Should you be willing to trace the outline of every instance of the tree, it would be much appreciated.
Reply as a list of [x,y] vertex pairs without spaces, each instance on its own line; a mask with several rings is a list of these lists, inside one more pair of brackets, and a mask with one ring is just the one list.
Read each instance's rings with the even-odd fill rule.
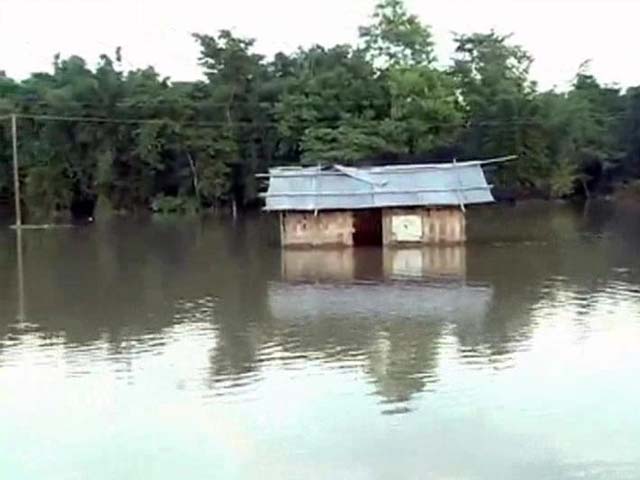
[[599,180],[620,166],[625,154],[624,149],[619,142],[622,131],[622,117],[625,107],[618,88],[603,88],[592,75],[582,71],[577,75],[572,89],[567,96],[568,105],[573,114],[573,130],[571,139],[573,143],[574,162],[577,166],[585,193],[589,196],[589,184],[597,184]]
[[461,116],[460,104],[456,95],[454,82],[442,72],[428,67],[399,67],[387,72],[386,77],[390,100],[389,120],[382,123],[385,127],[382,132],[391,151],[413,154],[418,153],[426,153],[453,142],[460,126]]
[[[247,203],[257,197],[257,187],[254,180],[256,173],[267,165],[275,147],[272,139],[275,129],[273,125],[273,110],[264,97],[273,102],[269,92],[260,88],[270,79],[270,72],[263,62],[263,57],[252,52],[254,40],[237,37],[227,30],[221,30],[217,36],[194,35],[201,48],[200,62],[208,79],[209,91],[208,109],[214,119],[226,123],[227,134],[232,135],[236,143],[237,158],[228,158],[226,168],[218,171],[234,170],[232,189],[234,198],[239,197]],[[228,145],[223,150],[230,152]],[[224,118],[218,118],[221,112]],[[229,142],[226,136],[224,142]]]
[[409,14],[400,0],[384,0],[377,4],[373,17],[373,23],[359,30],[368,59],[379,68],[376,74],[380,83],[384,85],[387,108],[380,117],[379,135],[384,137],[387,151],[395,153],[423,154],[452,141],[460,120],[460,110],[454,84],[448,76],[434,67],[435,54],[430,28],[413,15]]
[[508,43],[510,36],[502,36],[492,31],[486,34],[456,35],[456,48],[452,73],[459,87],[465,114],[467,126],[461,137],[465,156],[492,157],[508,154],[518,155],[519,159],[501,170],[498,181],[505,185],[517,185],[536,188],[537,171],[541,168],[540,163],[544,161],[544,145],[540,143],[537,119],[537,105],[535,101],[535,85],[528,76],[532,58],[522,47]]
[[289,83],[276,108],[283,157],[291,162],[302,161],[313,164],[319,161],[344,162],[354,162],[376,150],[372,147],[381,142],[376,136],[376,127],[372,124],[387,107],[382,86],[375,77],[373,68],[361,51],[340,45],[330,49],[317,46],[307,50],[300,50],[293,59],[293,78]]
[[[255,175],[273,165],[360,164],[369,161],[463,157],[472,158],[517,154],[520,159],[498,169],[494,182],[522,193],[534,192],[556,197],[607,189],[640,177],[640,87],[623,90],[600,84],[584,64],[568,92],[540,92],[528,73],[533,58],[509,37],[492,32],[457,35],[452,68],[441,68],[436,64],[431,29],[408,11],[401,0],[381,0],[376,6],[370,24],[361,28],[358,45],[316,46],[266,58],[256,53],[254,40],[223,30],[214,35],[195,34],[206,81],[173,82],[151,67],[124,71],[120,49],[91,66],[81,57],[55,57],[51,73],[36,73],[19,82],[0,74],[0,116],[18,112],[21,171],[27,213],[34,222],[98,207],[100,216],[111,210],[197,211],[236,201],[249,205],[258,197]],[[10,123],[0,119],[0,202],[10,202],[12,192]]]
[[629,89],[624,97],[625,109],[624,115],[622,118],[621,141],[620,143],[621,147],[626,149],[626,159],[623,176],[628,177],[640,177],[640,87],[634,87]]
[[360,27],[360,37],[364,45],[364,50],[372,61],[384,68],[399,66],[430,66],[435,59],[434,46],[431,32],[429,27],[420,22],[417,16],[408,13],[402,0],[382,0],[376,5],[371,25]]

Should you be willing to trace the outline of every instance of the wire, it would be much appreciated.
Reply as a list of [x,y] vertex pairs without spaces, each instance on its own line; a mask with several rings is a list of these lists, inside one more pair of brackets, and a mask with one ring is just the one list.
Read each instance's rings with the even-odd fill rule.
[[[182,121],[170,118],[126,118],[91,116],[54,115],[44,114],[33,114],[15,113],[16,118],[29,119],[36,121],[78,122],[107,124],[136,125],[150,124],[163,125],[172,122],[182,126],[203,127],[214,127],[246,125],[250,127],[258,123],[250,120],[214,121]],[[428,123],[428,128],[447,127],[461,127],[465,128],[511,126],[516,125],[545,126],[544,120],[535,118],[521,118],[521,119],[474,121],[464,121]],[[619,118],[626,118],[627,114],[619,114],[615,115],[589,115],[588,118],[595,120],[609,120]],[[338,128],[344,125],[345,121],[315,122],[315,124],[328,128]],[[265,121],[258,124],[269,126],[280,126],[282,122]],[[6,120],[12,116],[0,116],[0,120]],[[365,120],[365,122],[375,122],[376,120]]]
[[[46,115],[24,114],[16,114],[17,118],[31,119],[35,120],[52,121],[86,122],[89,123],[103,123],[126,124],[164,124],[172,119],[129,119],[102,117],[72,116]],[[214,123],[196,122],[201,125],[214,125]]]
[[[15,118],[31,119],[37,121],[57,121],[111,124],[134,125],[152,124],[161,125],[171,122],[177,123],[182,126],[205,127],[238,126],[236,125],[256,125],[255,121],[244,121],[234,120],[230,122],[226,121],[209,122],[203,121],[180,121],[169,118],[152,118],[148,119],[138,118],[134,118],[130,119],[126,118],[104,117],[78,116],[22,114],[18,113]],[[487,126],[495,124],[512,124],[515,122],[487,122],[471,124],[467,122],[454,122],[444,123],[430,123],[428,127],[441,127],[454,126],[463,127],[468,126],[483,125]],[[338,128],[344,124],[339,121],[325,122],[319,121],[314,124],[328,128]],[[275,126],[281,126],[279,122],[267,121],[269,122],[260,122],[260,125]]]
[[[119,101],[111,103],[107,105],[100,105],[100,102],[79,101],[73,100],[68,100],[68,103],[73,106],[91,107],[100,108],[108,108],[120,106],[135,107],[158,107],[167,103],[165,102],[156,102],[150,101],[142,102],[138,102],[134,100]],[[212,102],[206,100],[195,102],[207,107],[213,106],[224,107],[228,107],[230,104],[235,105],[241,105],[245,106],[252,105],[257,105],[266,106],[273,105],[273,102],[261,101],[252,102],[247,100],[240,101],[234,98],[233,101],[221,102],[220,101]],[[38,100],[34,101],[28,100],[22,100],[22,106],[32,106],[36,105],[52,107],[56,106],[52,102],[45,100]]]
[[[28,118],[36,120],[79,121],[106,123],[138,124],[147,123],[163,123],[172,120],[169,118],[133,119],[109,117],[104,117],[97,115],[80,116],[76,115],[28,114],[16,114],[17,117]],[[429,127],[445,127],[449,126],[470,127],[513,125],[536,125],[545,123],[543,119],[533,118],[516,118],[507,120],[488,120],[476,122],[464,121],[430,123]],[[133,101],[124,101],[103,105],[87,102],[77,102],[71,101],[69,106],[90,107],[87,109],[97,111],[115,108],[119,111],[128,110],[132,112],[145,108],[159,108],[165,106],[166,102],[155,102],[137,103]],[[221,121],[216,122],[206,121],[193,121],[185,124],[196,126],[212,127],[217,126],[227,126],[231,124],[240,124],[254,125],[254,121],[240,121],[236,120],[231,122]],[[611,120],[627,117],[627,113],[605,115],[601,114],[592,114],[583,116],[594,120]],[[275,106],[272,102],[254,102],[233,100],[232,105],[268,107]],[[197,102],[204,107],[229,107],[231,102],[205,102]],[[39,105],[46,107],[56,108],[49,102],[41,100],[33,102],[27,100],[21,107]],[[344,121],[317,121],[316,124],[342,126]],[[281,122],[259,122],[263,125],[281,125]],[[0,107],[4,111],[13,113],[11,109]],[[269,115],[274,112],[260,112]]]
[[[98,115],[79,116],[75,115],[29,114],[22,114],[16,113],[17,117],[48,120],[71,121],[80,121],[108,123],[160,123],[172,120],[169,118],[133,119],[110,117],[102,117]],[[516,118],[505,120],[487,120],[476,122],[464,121],[429,123],[431,127],[448,126],[495,126],[511,124],[516,125],[528,125],[545,124],[544,119],[530,117],[532,118]],[[120,106],[124,106],[131,111],[137,111],[143,108],[158,108],[165,105],[161,103],[152,103],[119,102],[104,106],[84,102],[73,102],[72,106],[89,107],[97,111]],[[606,114],[593,114],[585,115],[582,117],[594,120],[611,120],[628,117],[628,113]],[[235,121],[230,122],[224,121],[213,122],[207,121],[194,121],[189,123],[193,125],[214,126],[222,126],[232,124],[253,124],[253,121]],[[252,105],[263,106],[272,106],[271,102],[241,102],[233,101],[234,105],[248,106]],[[229,107],[229,102],[202,102],[203,107]],[[341,126],[345,121],[317,121],[316,124],[320,124]],[[55,107],[46,101],[26,102],[27,106],[38,105]],[[280,125],[280,122],[259,122],[265,125]],[[13,113],[11,109],[4,108],[5,111]],[[268,115],[274,112],[260,112]],[[380,120],[363,120],[367,122]],[[123,111],[122,107],[116,110]]]
[[[194,121],[182,121],[169,118],[133,119],[105,117],[71,116],[47,115],[21,114],[16,114],[16,118],[30,119],[40,121],[82,122],[89,123],[135,125],[151,124],[162,125],[172,122],[182,126],[205,127],[215,127],[235,125],[254,125],[256,122],[248,121],[233,121],[229,122],[221,121],[216,122]],[[274,122],[261,122],[262,125],[276,126],[280,123]]]

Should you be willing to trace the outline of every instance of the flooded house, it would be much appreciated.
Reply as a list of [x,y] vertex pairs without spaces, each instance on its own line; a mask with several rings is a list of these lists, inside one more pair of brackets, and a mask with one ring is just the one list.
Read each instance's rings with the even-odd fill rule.
[[286,247],[427,244],[456,244],[466,242],[465,206],[495,201],[482,169],[485,164],[507,160],[502,158],[494,160],[365,167],[359,168],[336,165],[328,167],[280,167],[271,169],[268,174],[269,188],[263,196],[266,200],[265,210],[280,213],[281,244]]

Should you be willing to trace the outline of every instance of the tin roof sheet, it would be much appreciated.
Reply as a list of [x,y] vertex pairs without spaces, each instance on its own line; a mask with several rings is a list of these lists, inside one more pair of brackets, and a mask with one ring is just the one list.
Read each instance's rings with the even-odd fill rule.
[[417,206],[447,206],[486,203],[494,201],[480,161],[441,164],[399,165],[359,168],[336,165],[328,168],[312,167],[284,167],[274,168],[269,171],[269,189],[264,196],[266,200],[265,209],[273,211],[294,210],[317,210],[354,209]]

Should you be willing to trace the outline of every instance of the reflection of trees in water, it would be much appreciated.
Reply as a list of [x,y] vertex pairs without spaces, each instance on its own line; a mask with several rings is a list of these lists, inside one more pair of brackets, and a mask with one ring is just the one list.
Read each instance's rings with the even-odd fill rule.
[[378,395],[388,404],[387,413],[405,412],[412,397],[437,380],[437,362],[442,334],[447,321],[466,321],[485,314],[492,290],[486,287],[467,287],[462,280],[465,272],[464,247],[394,250],[283,251],[282,256],[283,282],[273,282],[269,287],[269,300],[271,313],[278,325],[278,342],[289,352],[319,359],[336,367],[363,368]]
[[276,318],[276,343],[290,358],[297,359],[311,358],[329,365],[337,369],[347,369],[362,368],[370,378],[376,393],[392,404],[408,402],[414,394],[423,391],[427,384],[437,381],[436,369],[437,365],[438,341],[441,334],[442,324],[407,318],[362,318],[331,316],[324,316],[320,313],[312,318],[297,322],[293,319]]
[[443,325],[438,323],[427,323],[411,321],[405,323],[392,323],[387,325],[379,335],[377,340],[371,345],[367,353],[367,361],[365,365],[365,370],[371,377],[376,388],[376,393],[383,397],[390,406],[387,413],[403,412],[413,395],[424,391],[428,384],[437,382],[437,374],[439,346]]
[[210,384],[214,385],[220,382],[234,381],[234,377],[242,377],[255,373],[259,368],[259,354],[262,347],[273,340],[273,328],[266,304],[267,298],[266,288],[269,279],[278,272],[278,260],[279,250],[273,247],[269,240],[272,225],[250,219],[236,224],[236,228],[227,232],[223,242],[218,243],[212,263],[212,270],[209,282],[216,297],[216,303],[213,320],[217,331],[216,343],[210,354]]
[[[117,220],[111,223],[82,228],[25,232],[25,264],[27,320],[41,335],[60,336],[70,346],[106,341],[114,353],[120,355],[130,344],[129,339],[154,335],[173,325],[182,314],[181,299],[190,300],[215,295],[217,289],[227,287],[226,272],[231,269],[243,269],[244,265],[226,252],[244,248],[240,240],[249,234],[241,228],[232,230],[215,221],[205,223],[180,221],[161,224],[126,220]],[[1,291],[0,336],[16,320],[15,255],[10,247],[2,257],[2,268],[13,275],[0,276],[9,285]],[[243,257],[257,256],[249,250]],[[5,256],[12,265],[4,266]],[[186,317],[180,321],[189,321],[194,318]],[[3,243],[9,236],[1,235]]]
[[[124,336],[157,330],[171,324],[171,316],[166,314],[166,308],[174,308],[165,299],[168,292],[176,287],[175,277],[190,266],[186,263],[180,265],[176,251],[188,250],[194,236],[192,231],[178,231],[138,228],[134,225],[120,226],[95,226],[90,229],[69,229],[26,232],[25,243],[25,276],[28,320],[51,332],[63,332],[69,343],[87,343],[106,335],[116,343]],[[158,252],[161,244],[165,244],[165,250]]]
[[[599,306],[594,299],[609,288],[615,280],[615,265],[619,264],[637,268],[640,263],[627,246],[629,238],[639,238],[640,229],[631,232],[620,227],[631,223],[625,213],[609,204],[594,203],[586,214],[582,206],[567,205],[550,209],[548,204],[542,204],[529,209],[506,210],[512,212],[513,222],[507,228],[495,229],[498,219],[505,217],[505,209],[483,211],[471,222],[472,228],[480,229],[479,238],[494,238],[492,243],[481,242],[467,246],[467,282],[488,282],[494,289],[492,307],[483,322],[457,325],[454,331],[463,350],[496,360],[507,357],[527,344],[535,331],[536,311],[539,306],[570,301],[578,309],[573,321],[582,322]],[[627,278],[632,282],[639,282],[640,278]]]
[[[61,341],[62,347],[72,349],[80,346],[106,344],[111,359],[126,362],[127,353],[139,343],[128,340],[157,332],[170,325],[174,306],[164,298],[167,289],[163,287],[163,263],[159,262],[152,243],[152,236],[133,224],[120,225],[116,223],[108,225],[97,225],[90,228],[69,228],[24,232],[25,325],[16,325],[16,311],[0,316],[0,323],[26,342],[35,335],[40,338]],[[173,235],[169,233],[155,232],[153,243],[164,237],[182,246],[190,235]],[[14,309],[17,304],[17,291],[13,289],[1,293]]]
[[[292,359],[315,358],[335,368],[363,368],[378,394],[400,411],[413,396],[437,380],[440,345],[445,331],[455,337],[463,354],[500,362],[525,346],[535,332],[536,310],[540,305],[561,301],[561,294],[571,293],[583,314],[596,307],[588,299],[612,286],[613,266],[630,266],[625,282],[639,282],[640,261],[631,250],[632,240],[640,235],[634,228],[619,236],[618,225],[625,221],[607,210],[597,219],[571,208],[536,213],[528,217],[518,210],[481,212],[482,229],[495,231],[496,242],[482,241],[453,249],[421,249],[382,254],[379,249],[285,255],[264,238],[275,238],[278,228],[253,219],[241,220],[234,227],[222,222],[183,222],[151,225],[125,221],[79,229],[25,233],[25,263],[27,319],[42,336],[61,336],[69,347],[106,340],[113,357],[124,358],[135,343],[131,339],[157,338],[178,322],[205,321],[212,324],[216,337],[210,351],[209,382],[213,389],[220,383],[246,377],[251,379],[282,351]],[[15,319],[15,274],[13,237],[4,233],[0,238],[0,274],[0,348]],[[274,294],[291,310],[289,316],[273,309]],[[299,280],[318,298],[305,305]],[[212,302],[205,314],[190,304],[206,298]],[[490,291],[488,300],[474,299],[474,292]],[[412,286],[424,297],[409,296]],[[448,289],[428,291],[443,282]],[[514,215],[512,225],[504,221]]]
[[437,381],[437,362],[442,337],[447,325],[483,321],[491,300],[491,288],[487,286],[469,286],[458,280],[418,281],[381,280],[377,282],[329,283],[297,283],[273,282],[269,288],[269,300],[271,313],[279,326],[279,342],[286,350],[320,359],[337,367],[358,365],[369,375],[377,393],[390,403],[406,403],[417,393],[424,390],[429,383]]
[[[18,293],[16,263],[16,245],[15,234],[7,229],[0,233],[0,338],[7,334],[9,324],[14,322],[18,315],[17,300]],[[0,226],[0,229],[7,228],[4,226]]]
[[[545,304],[561,302],[563,293],[572,293],[572,301],[579,303],[575,321],[581,321],[598,306],[589,300],[612,285],[612,265],[618,261],[619,250],[610,240],[620,241],[615,234],[606,234],[608,223],[593,224],[594,220],[584,216],[581,210],[570,206],[552,211],[539,211],[523,221],[521,232],[516,225],[512,232],[504,223],[504,210],[499,221],[494,218],[493,229],[498,225],[507,232],[506,238],[492,243],[471,243],[466,249],[463,276],[467,285],[490,286],[493,292],[490,308],[466,319],[457,314],[450,315],[445,319],[423,323],[421,328],[415,328],[390,314],[386,320],[376,320],[349,330],[344,325],[355,320],[345,313],[343,322],[337,324],[318,312],[313,324],[300,326],[301,336],[321,328],[327,329],[321,341],[316,337],[307,342],[298,340],[298,349],[324,352],[327,360],[339,362],[341,358],[335,353],[348,351],[367,352],[366,370],[381,395],[390,400],[405,401],[413,394],[424,389],[427,380],[437,378],[437,352],[444,325],[452,325],[450,332],[457,340],[462,358],[475,356],[505,365],[518,350],[526,348],[536,330],[536,310]],[[319,265],[319,281],[328,282],[332,276],[326,272],[334,263],[338,269],[337,279],[342,282],[359,270],[357,257],[342,255],[326,255],[326,262],[317,257],[310,265]],[[421,265],[428,256],[411,254],[384,264],[398,264],[404,272],[409,266],[409,276],[420,276],[411,271],[417,265]],[[302,254],[296,252],[296,262],[289,262],[287,272],[296,271],[302,280],[314,282],[313,269],[309,270],[299,258]],[[341,345],[336,349],[336,337],[344,337]],[[296,345],[296,338],[287,342]],[[472,309],[464,308],[472,316]],[[335,311],[333,304],[328,310]],[[382,276],[389,273],[386,268]],[[313,253],[320,257],[325,254]]]

